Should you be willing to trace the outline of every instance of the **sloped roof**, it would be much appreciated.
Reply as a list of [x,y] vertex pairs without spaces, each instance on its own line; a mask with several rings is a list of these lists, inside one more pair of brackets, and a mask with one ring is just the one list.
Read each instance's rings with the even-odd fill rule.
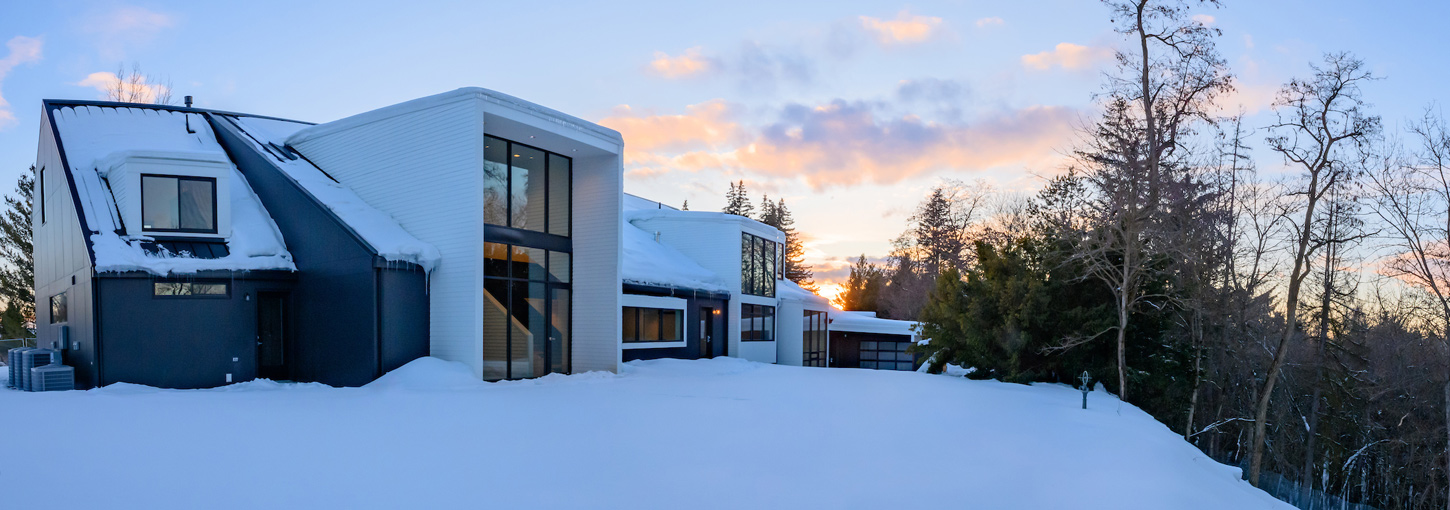
[[339,219],[366,241],[378,255],[387,260],[415,263],[430,273],[438,264],[442,256],[435,246],[418,239],[408,232],[391,216],[368,204],[350,189],[330,177],[304,158],[288,157],[279,153],[289,137],[301,130],[309,128],[310,124],[286,120],[240,116],[228,117],[251,138],[246,141],[255,149],[271,156],[271,161],[309,194],[330,210]]
[[625,221],[622,226],[623,234],[623,248],[621,256],[621,280],[626,283],[674,288],[719,292],[727,291],[725,284],[718,276],[674,248],[656,241],[653,235]]
[[[245,179],[230,162],[203,115],[194,110],[178,111],[166,108],[79,104],[67,105],[46,103],[58,138],[58,147],[75,184],[77,206],[85,224],[92,230],[87,235],[97,272],[143,271],[163,275],[211,270],[296,270],[279,230]],[[127,156],[147,155],[225,164],[230,167],[230,194],[232,229],[225,256],[198,257],[191,253],[148,250],[144,245],[152,239],[129,231],[118,214],[113,194],[104,176]]]

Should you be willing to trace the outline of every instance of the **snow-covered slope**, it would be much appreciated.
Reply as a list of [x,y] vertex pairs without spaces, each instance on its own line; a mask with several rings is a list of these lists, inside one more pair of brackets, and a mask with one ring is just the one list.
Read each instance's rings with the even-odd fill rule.
[[1214,462],[1146,414],[1103,393],[1094,393],[1085,412],[1076,389],[1052,385],[1026,386],[918,373],[774,366],[733,359],[631,362],[620,375],[596,373],[493,384],[479,383],[464,366],[425,357],[364,388],[346,389],[256,381],[213,390],[174,391],[120,384],[87,392],[41,393],[0,392],[0,417],[24,416],[31,440],[9,442],[1,469],[5,508],[839,508],[1126,509],[1290,509],[1239,479],[1237,470]]

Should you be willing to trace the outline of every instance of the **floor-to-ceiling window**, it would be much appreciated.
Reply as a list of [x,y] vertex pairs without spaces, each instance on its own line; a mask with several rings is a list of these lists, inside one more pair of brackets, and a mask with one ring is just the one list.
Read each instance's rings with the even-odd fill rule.
[[802,366],[815,367],[827,367],[827,313],[822,311],[808,311],[803,313],[803,351]]
[[517,379],[569,372],[572,251],[570,232],[572,161],[567,157],[523,144],[490,136],[485,139],[485,231],[484,262],[485,284],[483,360],[485,380]]

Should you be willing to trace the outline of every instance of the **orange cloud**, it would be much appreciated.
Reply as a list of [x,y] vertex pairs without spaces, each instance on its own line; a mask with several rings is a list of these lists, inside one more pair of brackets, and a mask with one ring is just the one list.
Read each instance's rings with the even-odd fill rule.
[[668,158],[658,154],[662,153],[675,154],[691,150],[715,148],[742,137],[741,127],[733,120],[735,107],[723,100],[718,99],[688,106],[685,114],[671,115],[640,115],[627,105],[616,108],[614,114],[599,121],[600,124],[620,132],[625,140],[625,164],[654,166],[677,164],[695,167],[709,165],[707,153],[689,152]]
[[741,167],[784,177],[798,177],[814,188],[855,185],[866,182],[893,183],[936,170],[981,170],[1009,166],[1055,165],[1062,159],[1059,151],[1071,143],[1077,112],[1063,107],[1036,106],[995,115],[970,124],[928,122],[913,116],[880,119],[867,104],[838,101],[812,108],[796,107],[787,109],[782,122],[764,128],[755,141],[733,155]]
[[702,48],[694,47],[686,50],[684,54],[677,56],[671,56],[663,52],[655,52],[654,59],[650,62],[649,67],[655,74],[672,79],[697,75],[711,70],[715,67],[710,59],[702,55]]
[[1054,50],[1021,56],[1021,60],[1024,66],[1032,69],[1047,70],[1055,66],[1070,70],[1082,70],[1089,69],[1113,57],[1112,49],[1083,46],[1065,42],[1057,45]]
[[878,42],[884,45],[891,45],[912,44],[926,41],[935,33],[942,23],[942,18],[936,17],[913,15],[906,11],[901,11],[894,20],[887,20],[861,15],[859,19],[863,28],[876,36]]
[[792,104],[781,111],[776,122],[748,130],[718,117],[719,105],[710,102],[693,106],[690,114],[679,116],[624,117],[600,122],[624,133],[627,163],[639,170],[633,176],[656,176],[668,171],[724,170],[760,174],[777,179],[798,180],[816,189],[870,183],[889,184],[937,170],[975,171],[1016,166],[1052,167],[1061,162],[1061,152],[1072,140],[1077,112],[1064,107],[1036,106],[990,116],[969,124],[931,122],[912,115],[888,117],[878,114],[879,103],[837,101],[815,106]]
[[[42,49],[42,43],[40,39],[22,36],[17,36],[10,39],[6,44],[9,51],[5,57],[0,59],[0,84],[3,84],[4,79],[10,70],[22,64],[37,62],[41,59]],[[0,94],[0,129],[4,129],[14,125],[17,121],[9,107],[9,103]]]

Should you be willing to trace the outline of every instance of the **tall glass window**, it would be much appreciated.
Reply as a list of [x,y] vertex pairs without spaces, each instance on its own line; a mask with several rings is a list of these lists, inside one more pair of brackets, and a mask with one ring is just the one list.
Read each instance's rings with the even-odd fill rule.
[[483,354],[485,380],[517,379],[569,372],[572,246],[570,239],[572,160],[565,156],[498,137],[485,136],[484,196],[485,244],[485,296]]
[[[569,257],[558,257],[548,250],[491,242],[484,245],[485,298],[483,352],[484,378],[490,380],[515,379],[538,377],[552,373],[569,373],[570,320],[569,284],[552,275],[568,273]],[[567,267],[551,267],[562,263]]]
[[814,367],[827,367],[827,313],[820,311],[805,311],[803,317],[803,366]]
[[567,157],[523,144],[491,136],[486,136],[484,177],[485,185],[485,223],[566,237],[570,235],[571,205],[572,160]]
[[778,243],[747,233],[742,233],[742,253],[741,257],[742,277],[742,293],[766,297],[774,297],[776,289],[776,257],[779,251]]

